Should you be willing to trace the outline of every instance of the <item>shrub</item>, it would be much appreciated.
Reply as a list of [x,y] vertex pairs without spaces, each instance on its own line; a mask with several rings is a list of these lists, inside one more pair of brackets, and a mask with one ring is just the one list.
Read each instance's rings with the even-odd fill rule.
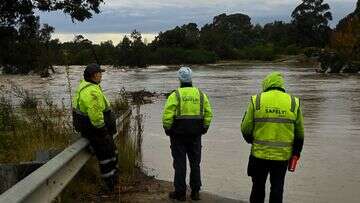
[[36,151],[41,150],[56,149],[60,149],[64,148],[70,144],[74,137],[74,135],[68,118],[66,109],[57,107],[56,105],[49,106],[46,104],[41,104],[33,108],[26,107],[19,109],[13,115],[10,120],[6,120],[5,126],[12,126],[4,130],[1,138],[4,144],[1,149],[0,156],[0,163],[28,161],[33,160]]
[[321,48],[313,47],[308,47],[303,49],[303,54],[304,52],[305,56],[310,57],[318,56],[319,55],[321,50],[319,49]]
[[160,48],[153,52],[150,57],[151,63],[152,64],[185,64],[183,63],[192,64],[199,64],[212,63],[216,62],[217,58],[216,54],[212,52],[200,49],[188,50],[181,48]]
[[[8,130],[11,125],[12,121],[13,113],[13,108],[10,102],[3,96],[1,96],[0,99],[0,131],[3,131]],[[1,141],[1,137],[0,139]]]
[[127,96],[126,92],[124,88],[123,87],[117,95],[116,94],[115,100],[111,102],[111,106],[114,113],[118,116],[120,115],[130,108],[130,104],[126,96]]
[[300,53],[301,52],[301,48],[294,44],[292,45],[290,45],[285,48],[284,47],[283,54],[290,55],[296,55]]
[[237,59],[244,60],[259,60],[270,61],[276,59],[277,55],[275,52],[274,46],[272,45],[258,45],[254,47],[246,47],[242,49],[238,50],[237,57]]
[[[30,161],[34,159],[35,152],[39,150],[62,149],[66,147],[78,138],[73,131],[69,111],[64,105],[58,106],[47,96],[43,99],[37,99],[29,93],[28,96],[37,105],[22,105],[15,110],[10,101],[5,98],[5,95],[0,95],[0,163],[16,163],[26,161]],[[119,166],[122,179],[131,180],[135,174],[137,167],[141,166],[142,116],[139,112],[135,118],[129,117],[125,119],[123,126],[119,133],[116,145],[119,151]],[[100,192],[102,182],[99,175],[98,162],[93,158],[76,176],[61,196],[65,198],[77,198],[82,194]],[[114,104],[115,112],[119,112],[118,116],[131,107],[125,95],[124,88],[119,95],[120,99],[115,100]],[[19,87],[13,87],[11,93],[23,96],[23,93],[28,92],[24,89]],[[131,123],[132,119],[137,122]]]

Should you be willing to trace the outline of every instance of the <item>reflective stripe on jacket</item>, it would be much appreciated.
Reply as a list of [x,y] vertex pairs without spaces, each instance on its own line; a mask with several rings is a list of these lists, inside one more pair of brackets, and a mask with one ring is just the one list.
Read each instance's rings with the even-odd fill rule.
[[162,118],[164,129],[172,129],[175,134],[201,134],[203,128],[208,128],[211,122],[212,116],[212,112],[210,104],[207,95],[201,92],[198,88],[192,87],[182,87],[170,94],[165,105]]
[[270,160],[288,160],[292,153],[292,149],[294,138],[294,124],[297,117],[297,111],[299,107],[299,99],[283,92],[279,90],[272,90],[252,97],[252,103],[255,107],[254,116],[254,126],[252,151],[252,155],[258,158]]
[[99,128],[104,127],[105,125],[104,113],[110,110],[110,104],[106,97],[103,93],[101,88],[99,85],[88,82],[84,80],[81,80],[79,86],[77,87],[76,92],[72,100],[72,105],[75,112],[89,118],[90,122],[94,127]]
[[247,142],[252,144],[252,155],[260,159],[275,160],[288,160],[291,155],[299,156],[302,150],[304,139],[304,121],[300,105],[300,100],[285,93],[285,87],[282,74],[278,72],[273,72],[265,77],[262,83],[263,93],[252,97],[244,116],[241,125],[241,131],[244,138]]

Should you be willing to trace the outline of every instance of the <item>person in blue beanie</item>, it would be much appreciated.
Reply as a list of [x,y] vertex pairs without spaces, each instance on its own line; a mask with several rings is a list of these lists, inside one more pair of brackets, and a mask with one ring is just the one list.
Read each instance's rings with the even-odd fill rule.
[[191,171],[190,174],[191,200],[200,200],[199,192],[202,186],[200,174],[201,148],[201,136],[207,132],[212,119],[212,110],[207,95],[200,90],[192,85],[192,70],[188,67],[181,67],[178,72],[178,78],[180,82],[180,88],[172,92],[168,98],[165,105],[162,119],[165,132],[170,138],[171,146],[171,151],[173,159],[173,166],[175,171],[174,182],[175,191],[169,193],[169,198],[181,201],[186,201],[186,157],[188,157]]

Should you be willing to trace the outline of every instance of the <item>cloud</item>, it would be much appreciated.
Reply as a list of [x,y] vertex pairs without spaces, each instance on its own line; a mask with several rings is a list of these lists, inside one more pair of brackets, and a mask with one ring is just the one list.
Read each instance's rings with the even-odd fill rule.
[[[48,23],[56,28],[57,33],[130,33],[134,28],[143,33],[156,33],[170,29],[176,26],[192,22],[197,23],[199,27],[211,22],[213,17],[222,13],[243,13],[249,15],[252,19],[252,23],[258,23],[262,24],[278,20],[282,20],[289,21],[292,10],[302,1],[298,0],[153,0],[149,1],[137,0],[107,0],[101,7],[102,12],[91,19],[83,22],[72,23],[70,17],[60,12],[41,13],[41,19],[42,23]],[[355,6],[357,0],[328,0],[324,2],[329,3],[333,14],[334,20],[331,24],[333,26],[342,18],[354,10]]]
[[[64,42],[67,41],[73,41],[75,36],[77,35],[81,35],[88,39],[94,43],[96,44],[100,44],[102,42],[110,40],[112,41],[114,45],[116,45],[122,40],[125,35],[129,36],[131,34],[127,33],[87,33],[81,32],[83,33],[57,33],[53,34],[52,38],[57,38]],[[150,42],[154,40],[154,39],[157,35],[157,33],[143,33],[142,35],[142,39],[146,42]]]

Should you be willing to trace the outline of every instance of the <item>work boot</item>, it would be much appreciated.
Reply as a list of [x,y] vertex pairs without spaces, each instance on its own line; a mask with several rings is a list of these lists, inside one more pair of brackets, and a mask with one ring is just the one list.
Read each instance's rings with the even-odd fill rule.
[[110,193],[111,193],[115,191],[115,186],[114,181],[110,180],[105,182],[106,187],[106,191]]
[[199,191],[192,191],[190,196],[192,200],[197,201],[201,200],[200,196]]
[[170,199],[174,199],[180,201],[186,201],[186,193],[181,193],[174,191],[169,193],[169,197]]
[[104,181],[106,186],[107,192],[114,192],[115,190],[115,188],[118,183],[118,176],[110,176],[112,177],[105,178]]

